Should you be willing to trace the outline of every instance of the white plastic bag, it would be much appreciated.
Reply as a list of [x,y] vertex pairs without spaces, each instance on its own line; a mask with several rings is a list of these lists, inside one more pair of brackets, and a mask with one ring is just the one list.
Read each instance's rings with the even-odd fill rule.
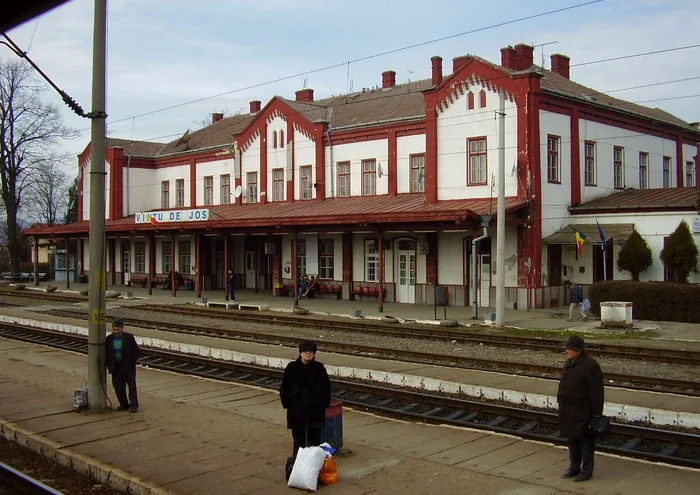
[[83,382],[80,388],[73,389],[73,408],[78,409],[83,408],[88,406],[88,390],[87,383]]
[[319,473],[325,461],[326,453],[321,447],[308,447],[306,448],[300,448],[297,454],[295,462],[287,486],[315,492],[317,488]]

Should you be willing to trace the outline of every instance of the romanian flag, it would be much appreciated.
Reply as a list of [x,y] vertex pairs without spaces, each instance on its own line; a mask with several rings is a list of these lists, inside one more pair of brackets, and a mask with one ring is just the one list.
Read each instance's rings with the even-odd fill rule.
[[157,226],[159,223],[155,216],[151,215],[150,214],[149,219],[150,223],[155,226]]
[[578,256],[582,256],[583,252],[583,246],[584,242],[587,238],[588,237],[578,231],[575,231],[575,235],[577,247]]

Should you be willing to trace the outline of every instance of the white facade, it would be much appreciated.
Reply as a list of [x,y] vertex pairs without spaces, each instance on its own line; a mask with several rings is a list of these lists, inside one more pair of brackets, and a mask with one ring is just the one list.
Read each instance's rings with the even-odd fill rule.
[[[330,195],[332,191],[338,198],[338,171],[337,167],[339,163],[350,162],[351,175],[350,196],[363,196],[363,175],[362,171],[363,161],[376,161],[377,172],[381,167],[382,177],[377,173],[375,177],[375,195],[388,194],[388,139],[382,139],[376,140],[354,143],[338,144],[333,146],[333,167],[326,163],[326,193]],[[333,192],[329,184],[332,179],[334,183]]]
[[233,193],[235,188],[234,181],[234,158],[226,158],[228,159],[196,163],[196,204],[188,205],[192,207],[199,206],[207,206],[205,202],[205,177],[212,177],[213,191],[213,205],[222,204],[221,189],[221,175],[229,175],[230,193],[227,203],[229,204],[234,202],[234,198]]
[[397,193],[407,193],[411,192],[411,166],[410,159],[411,155],[422,154],[424,155],[426,150],[426,141],[425,134],[410,136],[401,136],[397,137]]
[[257,196],[254,201],[256,202],[260,201],[260,197],[265,193],[262,189],[262,179],[260,175],[260,136],[258,135],[251,140],[250,144],[241,154],[241,175],[243,192],[242,195],[244,203],[248,201],[248,192],[249,188],[248,173],[257,173]]
[[316,143],[311,139],[299,128],[295,128],[293,148],[294,156],[294,180],[295,184],[294,191],[294,199],[298,200],[302,198],[302,192],[301,167],[305,167],[308,171],[310,166],[311,179],[311,199],[316,198],[316,188],[312,186],[316,181]]
[[[82,207],[82,218],[85,220],[89,220],[90,216],[90,163],[90,159],[87,159],[83,165],[82,182],[82,196],[83,200]],[[110,195],[111,187],[108,179],[111,173],[111,167],[109,162],[105,161],[105,218],[109,218],[110,207],[111,205]]]

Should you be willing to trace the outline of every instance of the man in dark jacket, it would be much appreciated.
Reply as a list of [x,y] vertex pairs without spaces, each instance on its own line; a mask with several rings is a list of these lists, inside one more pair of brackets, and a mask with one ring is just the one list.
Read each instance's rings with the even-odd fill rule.
[[585,345],[582,337],[571,335],[564,344],[567,359],[564,365],[558,391],[557,398],[559,406],[559,424],[561,436],[567,438],[570,462],[569,467],[562,477],[567,478],[573,478],[577,482],[586,481],[592,477],[594,465],[594,452],[595,438],[589,434],[588,425],[591,418],[601,416],[603,412],[604,398],[604,389],[602,372],[597,361],[584,352]]
[[582,287],[574,283],[567,281],[565,285],[569,288],[570,297],[569,316],[569,321],[574,321],[574,312],[580,313],[581,317],[585,320],[587,320],[587,316],[585,312],[581,309],[581,304],[584,299],[584,295]]
[[[106,337],[106,362],[107,368],[112,377],[112,383],[120,405],[119,410],[128,410],[133,413],[137,412],[139,407],[137,395],[136,378],[136,365],[139,355],[139,348],[133,335],[123,331],[125,321],[120,317],[116,317],[112,324],[112,334]],[[129,389],[128,398],[126,391],[127,384]]]
[[283,407],[287,410],[287,428],[292,430],[294,445],[292,455],[296,457],[299,447],[316,446],[320,444],[321,431],[325,424],[325,411],[330,405],[331,393],[330,380],[323,364],[315,360],[317,345],[313,342],[305,340],[299,344],[299,357],[294,361],[289,363],[285,370],[280,390],[280,396]]
[[235,276],[233,270],[234,269],[228,269],[228,283],[227,287],[228,291],[228,299],[231,301],[235,301],[235,295],[234,291],[235,283]]

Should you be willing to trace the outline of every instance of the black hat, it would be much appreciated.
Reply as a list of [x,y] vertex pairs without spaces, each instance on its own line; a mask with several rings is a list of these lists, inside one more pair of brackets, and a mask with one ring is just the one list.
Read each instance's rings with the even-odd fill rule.
[[300,342],[299,347],[299,351],[300,353],[306,351],[311,351],[315,353],[317,352],[317,344],[309,340],[304,340]]
[[581,351],[585,348],[585,344],[583,339],[579,336],[575,335],[571,335],[564,343],[562,347],[572,349],[577,351]]
[[118,326],[124,326],[124,320],[122,317],[118,316],[113,319],[112,324],[113,327]]

